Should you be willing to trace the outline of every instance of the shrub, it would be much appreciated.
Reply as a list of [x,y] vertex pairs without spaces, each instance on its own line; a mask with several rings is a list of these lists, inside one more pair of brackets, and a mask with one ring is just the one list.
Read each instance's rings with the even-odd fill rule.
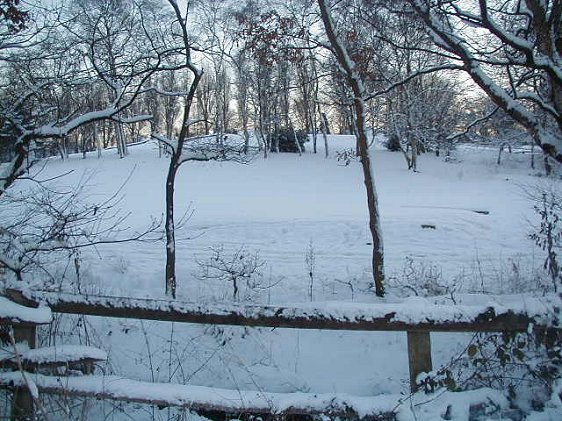
[[302,130],[294,130],[290,128],[281,128],[274,136],[272,140],[275,145],[275,136],[277,136],[278,146],[278,152],[284,152],[297,153],[299,152],[295,141],[295,134],[303,153],[305,150],[304,144],[308,139],[306,132]]
[[562,269],[559,264],[557,251],[560,247],[562,240],[562,230],[560,226],[560,212],[562,208],[558,194],[553,191],[548,192],[544,191],[534,206],[535,213],[540,217],[540,225],[536,231],[529,236],[535,243],[539,247],[547,254],[544,262],[543,267],[548,273],[551,279],[555,293],[558,289],[558,284],[562,279]]

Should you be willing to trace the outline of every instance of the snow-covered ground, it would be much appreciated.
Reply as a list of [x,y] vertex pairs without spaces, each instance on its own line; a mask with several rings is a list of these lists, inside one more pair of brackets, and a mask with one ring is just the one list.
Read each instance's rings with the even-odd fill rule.
[[[242,247],[264,263],[254,288],[243,287],[239,300],[263,303],[281,303],[337,301],[378,302],[370,288],[370,240],[365,193],[359,161],[345,165],[335,159],[335,151],[355,147],[351,136],[330,137],[330,158],[324,158],[323,149],[312,155],[310,142],[306,154],[271,154],[267,159],[257,156],[249,165],[230,162],[186,163],[180,170],[176,185],[176,215],[191,215],[178,231],[177,260],[178,299],[203,302],[232,300],[232,288],[225,280],[201,279],[201,265],[213,255],[210,247],[222,246],[227,257]],[[452,163],[428,153],[420,157],[419,173],[408,172],[402,154],[387,151],[377,144],[373,150],[376,183],[379,194],[388,283],[387,303],[398,299],[412,279],[422,277],[440,284],[446,302],[475,299],[468,293],[507,293],[523,291],[542,293],[535,279],[544,257],[528,237],[535,219],[532,202],[523,192],[545,182],[530,167],[529,155],[504,153],[502,166],[496,165],[497,149],[458,147]],[[335,332],[204,327],[156,322],[88,319],[87,325],[68,317],[61,323],[72,333],[67,341],[91,343],[108,351],[112,372],[140,380],[169,381],[226,388],[280,392],[347,393],[362,396],[408,393],[408,367],[405,333]],[[143,230],[153,217],[161,218],[164,208],[164,188],[168,159],[158,157],[157,145],[150,142],[131,147],[129,156],[121,160],[111,151],[105,151],[102,158],[73,156],[67,160],[49,159],[39,176],[46,179],[71,171],[70,175],[54,180],[59,190],[85,182],[88,201],[95,203],[105,200],[120,188],[118,205],[132,230]],[[81,291],[111,295],[162,298],[164,294],[164,243],[112,243],[81,252]],[[433,336],[434,366],[445,364],[467,346],[466,334],[441,334]],[[314,259],[312,297],[309,277],[311,255]],[[429,288],[410,285],[421,293]]]
[[[308,274],[304,256],[312,249],[315,259],[315,277],[314,300],[351,299],[350,287],[336,280],[357,282],[357,291],[366,290],[369,278],[371,246],[367,222],[367,207],[359,162],[345,166],[333,157],[325,159],[321,150],[317,155],[273,154],[266,160],[258,157],[248,165],[227,162],[187,163],[180,169],[176,187],[176,214],[180,216],[186,211],[193,214],[179,231],[178,258],[179,298],[199,300],[228,294],[223,284],[216,290],[208,282],[197,282],[193,275],[198,273],[197,260],[204,261],[211,255],[210,246],[223,245],[226,251],[233,251],[244,246],[266,263],[265,281],[276,285],[267,293],[267,299],[276,302],[307,300]],[[419,174],[408,172],[401,154],[379,149],[374,152],[376,182],[379,193],[387,272],[390,277],[403,273],[408,256],[426,267],[437,265],[445,282],[453,282],[466,291],[478,289],[488,291],[509,290],[509,285],[501,285],[513,264],[527,268],[540,266],[541,258],[527,236],[531,230],[532,204],[522,191],[542,181],[532,174],[525,155],[512,156],[526,162],[509,162],[510,155],[505,153],[503,166],[495,165],[496,151],[462,148],[454,154],[459,162],[449,163],[430,154],[422,155]],[[45,178],[72,170],[72,174],[59,181],[70,186],[86,179],[88,199],[94,203],[108,197],[127,180],[119,207],[131,214],[126,224],[140,230],[149,223],[149,217],[161,217],[164,205],[164,183],[168,159],[158,157],[156,144],[147,143],[130,148],[130,155],[121,161],[108,150],[102,159],[73,157],[65,162],[53,158],[41,175]],[[163,247],[152,244],[118,245],[98,248],[83,270],[89,271],[90,288],[118,295],[162,296]],[[353,147],[352,137],[340,136],[331,138],[332,151]],[[426,224],[436,228],[423,229]]]

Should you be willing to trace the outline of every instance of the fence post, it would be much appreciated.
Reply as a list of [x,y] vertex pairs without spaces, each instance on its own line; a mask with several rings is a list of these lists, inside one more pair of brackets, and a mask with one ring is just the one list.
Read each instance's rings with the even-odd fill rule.
[[417,391],[416,377],[423,372],[428,372],[432,371],[431,345],[430,332],[428,331],[407,331],[407,339],[410,380],[410,389],[412,393]]
[[[14,388],[11,406],[11,421],[20,421],[33,419],[34,408],[32,395],[26,386]],[[15,325],[13,327],[14,342],[17,343],[27,342],[29,348],[36,348],[36,325],[21,326]]]

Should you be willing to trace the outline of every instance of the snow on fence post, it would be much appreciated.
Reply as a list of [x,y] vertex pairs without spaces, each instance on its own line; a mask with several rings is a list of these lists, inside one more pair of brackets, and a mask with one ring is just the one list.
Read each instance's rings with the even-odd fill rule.
[[[15,421],[33,419],[34,409],[33,396],[27,386],[14,388],[11,405],[11,420]],[[13,335],[14,343],[17,344],[27,342],[29,349],[33,349],[36,348],[36,324],[13,324]],[[17,302],[20,300],[14,300],[14,296],[10,298],[18,304],[24,305],[29,302]]]
[[429,373],[432,369],[431,346],[430,331],[407,331],[407,339],[410,381],[410,388],[412,393],[416,392],[418,388],[416,379],[419,374],[424,372]]
[[[33,397],[27,386],[14,388],[11,406],[11,420],[23,420],[32,419],[34,411]],[[24,341],[28,342],[30,348],[35,348],[35,326],[31,327],[14,327],[14,338],[16,343]],[[33,341],[29,340],[33,337]]]

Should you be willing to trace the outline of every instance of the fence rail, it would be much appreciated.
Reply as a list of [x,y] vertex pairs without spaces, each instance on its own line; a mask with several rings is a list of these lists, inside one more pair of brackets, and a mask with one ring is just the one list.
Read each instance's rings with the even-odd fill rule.
[[7,296],[17,302],[34,307],[41,303],[46,304],[54,313],[78,314],[94,316],[139,319],[187,323],[233,325],[252,327],[265,327],[334,330],[377,331],[446,332],[474,332],[527,331],[530,324],[538,328],[545,325],[546,312],[539,317],[507,310],[499,310],[492,307],[430,305],[425,303],[414,308],[404,306],[400,304],[359,304],[339,303],[317,307],[306,305],[298,307],[220,304],[206,305],[177,301],[72,294],[36,291],[7,290]]
[[[296,307],[281,306],[229,305],[225,304],[204,306],[199,304],[175,301],[80,295],[39,291],[8,290],[5,295],[14,302],[30,307],[39,307],[40,303],[49,307],[53,313],[57,313],[189,323],[285,328],[361,331],[403,331],[407,333],[407,340],[410,381],[410,387],[413,393],[417,389],[416,378],[420,373],[432,371],[431,346],[430,332],[524,332],[530,329],[542,331],[560,330],[549,325],[555,310],[548,303],[534,308],[543,308],[539,313],[530,314],[523,309],[519,312],[505,308],[496,308],[489,306],[441,306],[419,301],[416,305],[407,306],[387,303],[361,304],[307,305]],[[21,327],[14,331],[22,339],[27,339],[30,345],[35,342],[35,328]],[[306,414],[311,413],[298,408],[292,408],[293,413]],[[55,389],[43,388],[44,392],[59,393]],[[216,412],[212,406],[209,411]],[[200,405],[203,412],[205,405]],[[80,395],[78,389],[75,394]]]

